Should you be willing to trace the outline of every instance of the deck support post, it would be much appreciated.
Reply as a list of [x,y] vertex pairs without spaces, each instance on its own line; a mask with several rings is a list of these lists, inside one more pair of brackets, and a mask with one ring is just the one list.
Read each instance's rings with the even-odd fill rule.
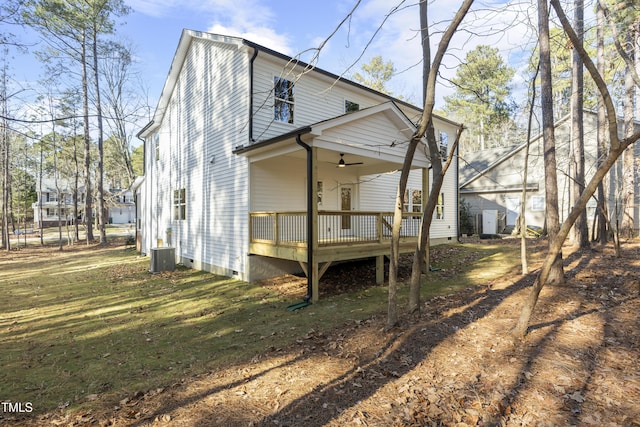
[[383,285],[384,283],[384,255],[379,255],[377,256],[376,257],[376,284],[379,285]]
[[318,263],[315,259],[315,255],[318,249],[318,242],[317,229],[318,225],[317,186],[317,147],[313,147],[305,143],[301,138],[301,134],[296,135],[296,143],[306,150],[307,164],[307,174],[306,178],[307,182],[307,192],[306,196],[307,200],[306,225],[307,229],[307,283],[307,294],[304,301],[317,301],[319,297],[318,286],[319,279],[318,272]]
[[313,262],[311,266],[311,270],[312,272],[310,277],[311,281],[311,291],[312,289],[311,300],[313,302],[317,302],[319,299],[319,282],[320,278],[319,269],[319,262]]

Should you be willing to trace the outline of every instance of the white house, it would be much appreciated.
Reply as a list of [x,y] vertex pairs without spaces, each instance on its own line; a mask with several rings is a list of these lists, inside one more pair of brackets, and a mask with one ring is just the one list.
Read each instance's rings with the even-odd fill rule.
[[[44,177],[41,183],[36,185],[37,200],[31,205],[34,212],[34,228],[57,226],[59,219],[62,225],[73,224],[74,215],[73,198],[73,187],[69,180],[61,178],[56,181],[52,178]],[[108,213],[108,222],[112,224],[126,224],[135,222],[136,213],[132,190],[110,189],[107,193],[106,198]],[[84,202],[85,194],[83,185],[78,190],[78,218],[81,222],[84,215]],[[40,213],[42,209],[42,224],[40,224]],[[97,213],[94,209],[93,216]]]
[[[318,299],[318,280],[332,262],[367,257],[378,257],[378,281],[382,281],[383,256],[389,253],[391,220],[399,174],[407,145],[422,111],[418,108],[256,44],[245,39],[184,30],[152,121],[137,135],[145,141],[145,176],[133,186],[138,201],[140,246],[144,254],[159,246],[174,246],[177,263],[250,281],[302,269],[309,277],[309,298]],[[425,143],[416,152],[405,205],[408,211],[403,225],[403,251],[414,250],[421,211],[431,181],[429,154]],[[454,161],[443,187],[431,234],[432,244],[457,238],[457,165]],[[458,124],[437,117],[434,124],[445,149],[448,136],[454,138]]]

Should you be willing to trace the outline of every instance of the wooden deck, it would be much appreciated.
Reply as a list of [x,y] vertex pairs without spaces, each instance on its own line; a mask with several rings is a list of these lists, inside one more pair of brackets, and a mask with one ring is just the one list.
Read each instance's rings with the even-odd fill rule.
[[[317,299],[317,282],[332,262],[377,257],[376,277],[379,284],[383,283],[384,273],[383,267],[384,256],[390,256],[392,212],[336,211],[318,211],[316,241],[312,242],[314,265],[310,267],[316,272],[312,275],[314,282],[314,299]],[[308,273],[307,214],[302,211],[288,212],[250,212],[250,237],[249,252],[252,254],[295,261],[299,262],[304,271]],[[422,214],[418,213],[404,213],[401,234],[400,253],[413,252],[416,247]]]

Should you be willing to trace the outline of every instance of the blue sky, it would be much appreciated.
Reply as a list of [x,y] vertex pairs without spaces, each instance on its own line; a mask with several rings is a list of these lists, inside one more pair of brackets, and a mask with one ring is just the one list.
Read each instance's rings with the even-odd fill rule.
[[[355,5],[358,0],[326,0],[322,1],[296,0],[125,0],[134,12],[124,18],[125,22],[117,31],[131,43],[138,58],[137,66],[144,79],[152,104],[156,101],[162,90],[182,29],[185,28],[243,37],[291,56],[318,46],[328,36]],[[318,66],[328,71],[348,77],[374,56],[381,55],[384,60],[393,62],[398,72],[387,86],[394,94],[421,105],[421,85],[420,42],[416,35],[419,28],[417,1],[362,0],[349,23],[341,28],[322,51]],[[466,18],[463,28],[455,38],[441,70],[443,76],[451,78],[466,52],[480,43],[499,47],[505,59],[510,61],[514,67],[521,68],[530,48],[532,33],[526,24],[530,2],[495,0],[476,1],[472,13]],[[430,19],[434,47],[438,41],[440,33],[453,15],[461,2],[448,0],[430,0]],[[42,72],[31,53],[27,55],[18,55],[12,63],[12,73],[18,81],[36,80],[42,77]],[[437,96],[440,106],[442,97],[452,91],[445,83],[438,87]],[[376,37],[371,38],[392,8],[399,4],[403,6],[390,15]],[[367,51],[358,60],[368,42]],[[308,61],[308,55],[301,58]]]

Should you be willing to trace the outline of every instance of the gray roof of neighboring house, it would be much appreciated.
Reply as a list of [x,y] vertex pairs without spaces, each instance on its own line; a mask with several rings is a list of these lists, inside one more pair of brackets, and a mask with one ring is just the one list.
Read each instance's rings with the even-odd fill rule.
[[476,176],[480,175],[494,165],[510,155],[524,145],[521,144],[519,145],[512,145],[504,147],[498,147],[465,154],[459,156],[459,179],[460,187]]
[[47,177],[43,177],[41,185],[37,177],[36,180],[35,188],[38,193],[41,187],[43,192],[56,192],[58,188],[58,190],[64,193],[70,193],[72,190],[72,186],[69,180],[61,178],[57,179],[57,186],[54,178]]

